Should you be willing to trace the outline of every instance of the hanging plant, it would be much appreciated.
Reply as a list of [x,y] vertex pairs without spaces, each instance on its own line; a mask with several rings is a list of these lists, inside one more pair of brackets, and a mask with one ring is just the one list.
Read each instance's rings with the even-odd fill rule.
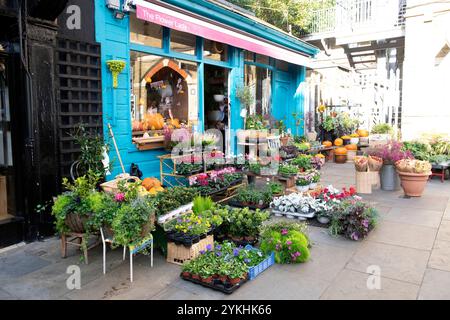
[[107,65],[112,74],[113,78],[113,88],[117,88],[118,86],[118,75],[122,72],[126,65],[126,62],[121,60],[110,60],[106,62]]

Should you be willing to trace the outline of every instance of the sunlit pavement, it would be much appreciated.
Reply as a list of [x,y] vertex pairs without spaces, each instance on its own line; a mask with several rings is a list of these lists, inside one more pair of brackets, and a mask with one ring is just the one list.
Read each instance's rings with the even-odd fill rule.
[[[155,255],[154,267],[150,269],[150,257],[138,256],[135,260],[133,284],[129,283],[129,262],[122,260],[121,249],[107,251],[107,275],[102,275],[102,255],[100,246],[89,252],[89,266],[79,261],[80,254],[72,248],[67,259],[60,259],[60,240],[54,238],[17,247],[0,254],[0,299],[243,299],[450,299],[450,180],[443,183],[434,178],[428,185],[423,197],[415,199],[402,198],[402,191],[394,192],[377,191],[364,197],[380,211],[380,222],[376,229],[363,242],[353,242],[345,239],[331,237],[325,228],[310,227],[310,237],[313,242],[310,261],[300,265],[275,265],[231,295],[226,295],[179,279],[180,267],[166,262],[158,251]],[[337,187],[354,185],[354,169],[352,165],[327,164],[323,170],[322,185],[332,184]],[[81,272],[81,289],[68,289],[66,281],[70,275],[66,273],[69,265],[79,265]],[[379,281],[370,274],[375,270],[380,272]]]

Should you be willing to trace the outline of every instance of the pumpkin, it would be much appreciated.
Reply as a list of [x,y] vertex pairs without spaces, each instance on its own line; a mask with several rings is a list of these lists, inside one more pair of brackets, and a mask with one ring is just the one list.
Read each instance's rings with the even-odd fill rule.
[[175,128],[179,128],[181,127],[179,119],[175,119],[177,118],[173,119],[169,119],[168,123]]
[[152,195],[156,195],[157,193],[156,189],[155,188],[151,188],[148,192]]
[[347,149],[343,147],[342,147],[335,149],[335,155],[347,155]]
[[348,144],[350,145],[346,145],[345,148],[349,151],[357,151],[358,148],[356,144]]
[[153,113],[155,114],[146,114],[144,118],[145,125],[147,128],[146,130],[150,129],[155,130],[159,130],[163,129],[164,125],[164,119],[162,115],[158,113]]
[[350,136],[346,135],[347,136],[342,136],[341,139],[344,140],[349,140],[352,138]]
[[326,157],[322,154],[320,153],[315,156],[318,158],[324,159]]
[[357,132],[357,133],[359,136],[360,137],[367,137],[369,136],[369,132],[366,130],[362,129],[358,129]]
[[155,178],[146,178],[142,181],[142,185],[146,190],[150,191],[153,188],[157,188],[161,187],[161,184],[159,180]]
[[342,141],[344,140],[339,138],[335,140],[334,143],[335,146],[342,146],[344,142]]
[[326,147],[330,147],[334,144],[330,141],[324,141],[323,140],[322,145]]

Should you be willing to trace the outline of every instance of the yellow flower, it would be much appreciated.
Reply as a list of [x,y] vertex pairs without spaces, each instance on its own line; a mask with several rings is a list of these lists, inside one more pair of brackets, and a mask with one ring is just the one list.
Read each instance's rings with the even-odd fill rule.
[[323,105],[321,105],[317,108],[317,112],[324,113],[326,110],[326,106],[322,104]]

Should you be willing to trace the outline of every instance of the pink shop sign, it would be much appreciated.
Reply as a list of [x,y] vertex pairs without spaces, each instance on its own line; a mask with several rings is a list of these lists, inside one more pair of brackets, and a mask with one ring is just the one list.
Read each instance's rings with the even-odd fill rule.
[[[257,40],[247,39],[247,37],[230,30],[221,30],[216,26],[209,26],[209,23],[202,21],[188,21],[193,19],[191,16],[184,19],[182,14],[176,12],[172,15],[158,11],[156,7],[151,7],[136,5],[136,10],[137,18],[143,20],[164,26],[169,28],[203,37],[207,39],[224,43],[237,47],[261,54],[269,56],[296,64],[305,64],[307,58],[288,50],[269,44]],[[146,3],[144,5],[152,6],[152,4]],[[179,15],[179,17],[174,16]]]

